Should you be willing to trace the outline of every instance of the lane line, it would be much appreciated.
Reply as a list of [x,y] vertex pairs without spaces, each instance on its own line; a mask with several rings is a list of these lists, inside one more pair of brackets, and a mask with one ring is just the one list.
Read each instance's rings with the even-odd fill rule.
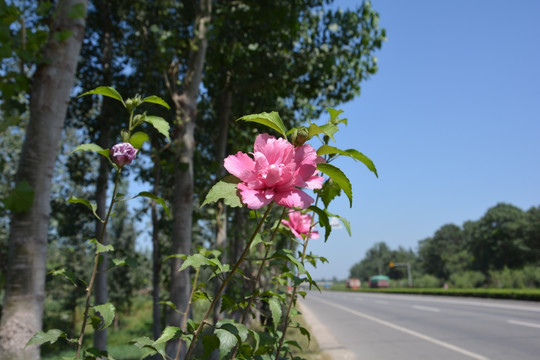
[[411,306],[414,308],[418,310],[428,311],[433,312],[440,312],[440,309],[431,307],[421,306],[417,305],[419,306]]
[[527,326],[527,327],[540,328],[540,324],[531,323],[514,320],[508,320],[508,323],[516,325]]
[[456,346],[420,333],[400,326],[389,322],[357,311],[344,306],[339,305],[316,297],[311,297],[311,299],[322,302],[326,304],[350,313],[357,316],[364,318],[405,333],[419,338],[462,354],[474,359],[481,360],[487,360],[489,359],[481,355],[477,354]]
[[[483,302],[478,302],[463,300],[453,300],[434,298],[422,298],[418,295],[412,296],[403,295],[399,294],[386,295],[388,296],[395,296],[397,300],[398,297],[413,301],[426,302],[441,303],[461,305],[467,305],[483,307],[494,308],[498,308],[502,309],[523,311],[540,312],[540,307],[533,307],[517,305],[503,304],[494,304]],[[365,298],[372,297],[370,298],[383,297],[379,296],[370,294],[362,294]],[[488,299],[483,299],[486,301],[491,301]]]

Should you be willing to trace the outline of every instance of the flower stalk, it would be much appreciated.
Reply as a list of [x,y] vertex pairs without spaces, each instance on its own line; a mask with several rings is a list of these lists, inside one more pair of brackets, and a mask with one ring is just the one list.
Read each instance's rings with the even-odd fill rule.
[[191,341],[190,346],[186,355],[186,359],[189,359],[195,347],[196,341],[198,337],[202,331],[204,326],[207,322],[207,320],[223,291],[232,278],[236,271],[244,260],[248,253],[252,243],[262,227],[263,224],[269,214],[272,207],[274,203],[271,202],[258,225],[240,257],[231,270],[223,282],[215,295],[213,300],[206,312],[201,322],[193,334],[193,337]]
[[[93,268],[90,280],[86,289],[86,293],[85,308],[81,328],[80,334],[77,342],[77,346],[76,359],[80,358],[80,354],[82,347],[85,332],[88,318],[88,314],[90,307],[90,302],[91,294],[94,284],[97,273],[99,262],[100,252],[95,255]],[[111,199],[107,213],[106,217],[103,222],[103,226],[101,232],[97,241],[101,244],[103,240],[106,233],[106,228],[112,212],[112,210],[116,201],[116,195],[121,173],[121,168],[118,169],[115,179],[114,187]]]

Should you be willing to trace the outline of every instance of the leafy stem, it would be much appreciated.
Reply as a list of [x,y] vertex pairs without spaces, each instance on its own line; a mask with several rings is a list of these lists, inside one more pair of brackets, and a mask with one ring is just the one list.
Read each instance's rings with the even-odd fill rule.
[[193,334],[193,337],[190,346],[186,355],[186,359],[189,359],[195,347],[196,341],[204,326],[207,322],[209,316],[225,288],[232,278],[236,271],[244,260],[248,253],[251,245],[262,227],[265,220],[269,214],[272,207],[274,203],[273,202],[268,205],[267,209],[258,225],[240,257],[233,267],[228,275],[225,279],[216,293],[212,302],[206,312],[201,322]]
[[[77,346],[76,359],[80,358],[80,353],[82,346],[86,327],[88,319],[88,314],[90,307],[90,302],[91,294],[94,284],[97,273],[99,263],[100,253],[96,253],[94,260],[94,264],[90,280],[86,289],[86,293],[85,308],[81,327],[81,331],[77,342]],[[112,212],[115,202],[116,195],[121,173],[121,168],[119,168],[117,172],[115,180],[114,187],[106,217],[103,223],[102,229],[98,239],[98,243],[102,244],[106,232],[106,228]]]
[[[187,327],[187,321],[189,310],[191,306],[194,293],[197,287],[198,278],[200,271],[200,267],[197,267],[196,270],[191,291],[184,315],[181,327],[181,330],[185,332]],[[178,344],[176,356],[175,355],[175,360],[178,360],[180,356],[180,353],[182,345],[182,339],[179,339]]]
[[[297,294],[298,285],[295,283],[293,287],[285,317],[283,326],[283,330],[278,347],[276,353],[276,359],[279,359],[279,355],[281,351],[286,335],[288,327],[288,323],[290,318],[290,314]],[[307,248],[313,227],[314,223],[313,221],[315,214],[313,210],[311,218],[311,224],[308,232],[305,237],[303,249],[300,262],[304,266]],[[319,195],[318,193],[315,202],[315,207],[317,204],[319,199]],[[298,278],[300,275],[300,268],[298,271]]]
[[[267,245],[265,253],[263,257],[257,273],[256,277],[254,281],[255,287],[259,282],[271,248],[271,245]],[[255,299],[255,296],[251,296],[241,318],[240,323],[244,323],[253,303]],[[272,243],[274,239],[280,224],[286,213],[287,209],[284,207],[281,215],[273,231],[270,239],[270,243]],[[240,344],[238,342],[234,349],[232,357],[233,360],[236,358],[236,354],[238,350]]]

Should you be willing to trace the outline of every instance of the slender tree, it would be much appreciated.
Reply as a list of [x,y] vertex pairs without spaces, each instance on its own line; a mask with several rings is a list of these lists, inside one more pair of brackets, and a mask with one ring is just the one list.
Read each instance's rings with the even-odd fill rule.
[[30,119],[24,142],[16,178],[17,183],[26,182],[33,191],[33,203],[27,211],[12,213],[9,243],[9,260],[7,272],[6,292],[0,327],[0,352],[4,352],[0,357],[10,359],[39,359],[39,346],[24,347],[30,337],[42,327],[48,224],[50,209],[50,194],[53,171],[57,150],[71,90],[73,85],[77,62],[84,34],[87,0],[65,0],[57,2],[48,40],[43,50],[44,56],[48,61],[38,66],[33,77],[30,93]]

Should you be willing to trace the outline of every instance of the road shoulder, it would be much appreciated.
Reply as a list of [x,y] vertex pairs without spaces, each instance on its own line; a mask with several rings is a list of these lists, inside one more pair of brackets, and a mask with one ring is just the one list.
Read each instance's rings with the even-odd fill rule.
[[319,321],[315,315],[305,304],[302,299],[298,299],[297,304],[297,308],[301,313],[310,330],[311,335],[316,339],[320,350],[334,360],[353,360],[357,358],[351,351],[344,347],[326,327],[326,326]]

